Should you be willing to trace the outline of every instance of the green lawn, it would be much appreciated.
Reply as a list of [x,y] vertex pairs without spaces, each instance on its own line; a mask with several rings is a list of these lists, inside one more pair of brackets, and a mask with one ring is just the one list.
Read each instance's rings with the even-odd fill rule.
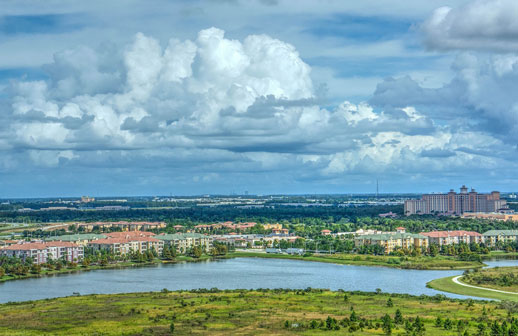
[[[174,335],[344,335],[350,328],[357,329],[353,334],[362,335],[382,335],[381,319],[386,313],[393,318],[399,308],[405,321],[412,323],[418,315],[423,320],[427,335],[457,335],[457,323],[460,319],[465,322],[468,333],[474,335],[480,322],[486,325],[495,319],[501,321],[506,318],[507,312],[494,303],[477,301],[450,300],[439,297],[415,297],[407,295],[364,293],[348,293],[316,290],[299,291],[267,290],[263,291],[223,291],[199,293],[186,291],[82,296],[0,305],[0,335],[170,335],[170,324],[174,323]],[[435,319],[439,317],[454,320],[454,330],[446,330],[441,326],[434,326]],[[337,320],[340,330],[326,330],[325,321],[328,316]],[[393,334],[404,334],[404,324],[394,325]],[[349,321],[352,309],[358,317],[359,321]],[[318,325],[314,330],[309,327],[312,320]],[[394,305],[389,307],[387,303],[389,298]]]
[[[457,294],[471,296],[494,299],[501,300],[514,301],[518,302],[518,293],[517,295],[502,293],[487,290],[468,287],[457,284],[452,281],[453,277],[446,277],[430,281],[427,286],[438,290]],[[462,281],[462,277],[458,280]]]
[[267,258],[290,259],[331,263],[353,265],[380,266],[409,269],[449,270],[452,269],[467,269],[483,267],[483,263],[471,261],[463,261],[457,260],[452,257],[444,256],[431,257],[427,256],[415,257],[406,257],[365,255],[349,254],[344,253],[328,255],[314,255],[306,257],[294,255],[280,254],[273,254],[249,252],[235,252],[228,255],[230,257],[254,257]]

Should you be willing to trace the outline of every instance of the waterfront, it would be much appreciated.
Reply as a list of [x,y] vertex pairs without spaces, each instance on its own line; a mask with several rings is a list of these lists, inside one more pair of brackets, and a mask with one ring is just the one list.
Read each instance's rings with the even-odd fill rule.
[[[166,265],[160,264],[155,266],[134,268],[100,270],[5,282],[0,284],[0,303],[43,299],[73,295],[73,293],[88,294],[101,294],[135,292],[158,291],[164,288],[172,290],[206,288],[235,289],[279,288],[325,288],[333,290],[341,289],[345,290],[374,291],[379,287],[383,292],[433,295],[442,294],[450,297],[463,298],[463,296],[441,292],[426,287],[426,283],[434,279],[449,276],[460,275],[463,271],[408,270],[380,267],[356,266],[290,260],[249,258],[236,258],[224,260]],[[490,266],[501,266],[518,265],[516,259],[485,262]]]

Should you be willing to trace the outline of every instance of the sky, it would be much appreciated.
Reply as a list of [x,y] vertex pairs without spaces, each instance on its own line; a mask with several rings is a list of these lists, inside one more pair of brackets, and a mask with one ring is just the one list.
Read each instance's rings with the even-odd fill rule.
[[396,0],[173,0],[79,1],[56,0],[0,0],[0,197],[103,196],[225,194],[254,194],[375,193],[377,179],[382,193],[413,192],[444,192],[464,184],[481,191],[517,191],[518,183],[518,2],[511,0],[426,0],[418,1]]

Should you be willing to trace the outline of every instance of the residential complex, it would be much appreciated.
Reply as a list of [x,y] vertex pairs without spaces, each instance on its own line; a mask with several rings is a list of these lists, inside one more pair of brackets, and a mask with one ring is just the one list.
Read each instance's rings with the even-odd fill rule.
[[409,249],[413,247],[418,248],[424,247],[424,248],[428,247],[428,237],[419,234],[415,234],[399,232],[393,232],[389,233],[366,235],[361,235],[354,238],[355,246],[358,247],[365,245],[379,245],[383,247],[386,254],[393,252],[397,248],[405,248]]
[[73,223],[79,227],[81,227],[87,231],[92,231],[96,227],[103,228],[118,228],[124,231],[133,231],[146,230],[166,228],[166,222],[136,222],[120,221],[118,222],[100,222],[78,223]]
[[157,239],[163,242],[164,245],[171,246],[175,246],[177,253],[184,253],[190,249],[196,246],[200,246],[204,252],[209,252],[213,245],[213,237],[200,234],[196,233],[186,233],[180,234],[164,234],[153,236]]
[[442,231],[422,232],[419,234],[428,237],[429,244],[436,244],[440,246],[445,245],[457,244],[464,243],[468,244],[473,243],[483,243],[484,239],[483,235],[477,232],[471,231],[455,230],[457,231]]
[[1,248],[0,251],[0,255],[12,257],[17,257],[23,259],[31,258],[34,263],[40,264],[48,262],[50,260],[65,260],[71,262],[78,262],[82,260],[84,255],[84,251],[83,247],[73,243],[67,242],[29,242],[27,243],[24,242],[15,244]]
[[468,193],[468,188],[463,185],[460,189],[460,193],[456,193],[453,189],[446,194],[424,194],[421,199],[415,200],[406,200],[404,206],[404,211],[405,215],[441,214],[454,215],[461,215],[467,212],[496,212],[506,207],[506,201],[501,199],[499,191],[494,191],[488,194],[479,193],[472,189]]
[[494,246],[498,244],[498,243],[502,243],[513,242],[518,240],[518,230],[491,230],[489,231],[488,231],[483,234],[484,240],[485,243],[490,246]]

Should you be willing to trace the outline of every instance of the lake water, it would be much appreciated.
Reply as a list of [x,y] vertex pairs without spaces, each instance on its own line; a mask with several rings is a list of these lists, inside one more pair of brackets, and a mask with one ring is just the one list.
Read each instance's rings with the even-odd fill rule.
[[[419,295],[424,294],[428,295],[443,294],[450,297],[466,298],[462,296],[437,291],[426,287],[426,283],[437,278],[462,274],[462,271],[435,271],[405,270],[381,267],[355,266],[281,259],[236,258],[214,261],[164,265],[148,267],[100,270],[5,282],[0,284],[0,303],[69,296],[76,292],[83,294],[100,294],[134,292],[158,291],[164,288],[171,290],[204,288],[235,289],[284,288],[304,289],[308,287],[317,288],[369,291],[375,291],[378,287],[384,292]],[[491,266],[518,266],[517,259],[485,262]]]

